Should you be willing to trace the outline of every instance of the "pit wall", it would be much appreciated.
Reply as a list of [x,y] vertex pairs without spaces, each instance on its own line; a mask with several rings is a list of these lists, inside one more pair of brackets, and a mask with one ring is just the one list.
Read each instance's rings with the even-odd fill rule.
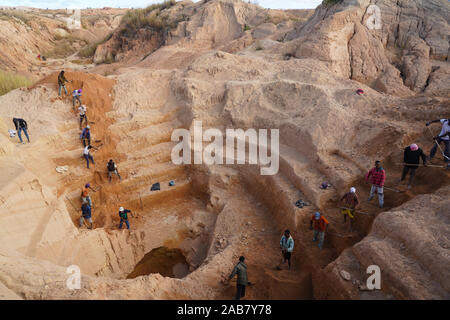
[[[64,267],[74,264],[80,267],[82,273],[89,275],[102,275],[120,277],[133,268],[139,257],[145,253],[143,248],[139,247],[139,234],[134,237],[127,238],[124,234],[109,234],[103,229],[87,230],[78,228],[73,223],[63,196],[56,197],[56,185],[50,185],[43,181],[58,181],[54,163],[49,159],[42,161],[42,152],[32,150],[30,145],[16,145],[17,137],[11,138],[5,135],[6,130],[1,130],[0,139],[1,150],[0,165],[2,172],[0,179],[0,205],[2,229],[0,236],[0,250],[12,250],[27,256],[45,260]],[[0,119],[0,126],[3,129],[8,127]],[[43,142],[38,140],[33,142],[38,147]]]

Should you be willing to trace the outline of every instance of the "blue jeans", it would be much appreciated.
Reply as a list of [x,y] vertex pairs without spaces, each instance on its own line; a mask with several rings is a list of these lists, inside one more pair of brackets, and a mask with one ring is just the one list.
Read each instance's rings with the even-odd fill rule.
[[[444,142],[445,149],[444,150],[444,154],[446,157],[444,157],[444,161],[448,163],[449,161],[450,163],[449,157],[450,159],[450,140],[444,140],[440,138],[439,138],[435,141],[437,141],[434,145],[430,152],[430,160],[435,156],[438,146],[438,144],[441,144],[441,142]],[[449,158],[446,158],[447,156]]]
[[372,185],[371,188],[369,197],[369,201],[373,199],[375,191],[377,191],[379,203],[379,206],[382,208],[384,204],[384,198],[383,187],[379,187],[375,185]]
[[59,88],[59,96],[61,96],[61,90],[63,87],[66,95],[68,94],[68,93],[65,85],[63,84],[62,86],[60,83]]
[[313,241],[317,241],[319,238],[319,243],[318,245],[320,249],[322,249],[324,241],[325,233],[326,232],[322,231],[314,229],[314,232]]
[[91,160],[92,164],[95,164],[94,161],[93,157],[90,155],[84,155],[85,158],[87,163],[87,168],[89,168],[89,160]]
[[84,222],[84,220],[86,220],[90,223],[92,224],[93,222],[91,217],[87,218],[86,218],[82,216],[80,218],[80,227],[82,227]]
[[130,229],[129,222],[127,218],[126,220],[122,218],[121,217],[119,227],[121,230],[123,223],[124,222],[125,222],[127,226],[127,229]]
[[18,131],[18,136],[21,143],[23,142],[21,135],[21,131],[23,130],[28,141],[29,142],[30,142],[29,135],[28,137],[27,129],[25,128],[19,128]]

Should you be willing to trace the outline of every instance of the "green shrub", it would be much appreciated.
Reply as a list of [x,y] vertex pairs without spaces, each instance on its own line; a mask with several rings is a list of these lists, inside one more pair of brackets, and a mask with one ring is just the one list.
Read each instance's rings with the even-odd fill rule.
[[342,0],[323,0],[322,3],[322,4],[326,6],[333,5],[337,3],[344,1]]
[[245,23],[243,30],[244,32],[249,30],[252,28],[246,24]]
[[138,30],[142,28],[149,27],[158,31],[163,29],[173,27],[168,21],[168,17],[160,14],[162,10],[172,7],[176,4],[176,0],[169,0],[162,3],[156,4],[151,5],[143,9],[136,9],[128,10],[126,14],[123,17],[121,22],[124,26],[121,33],[133,32]]
[[12,90],[22,87],[27,87],[31,85],[31,80],[25,77],[18,75],[11,74],[0,70],[0,96],[5,94]]

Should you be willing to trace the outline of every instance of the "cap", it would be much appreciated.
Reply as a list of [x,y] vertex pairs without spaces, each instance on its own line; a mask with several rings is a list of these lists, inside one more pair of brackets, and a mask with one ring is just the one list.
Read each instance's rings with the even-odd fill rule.
[[353,187],[351,187],[350,190],[351,193],[356,193],[356,189]]
[[90,129],[90,126],[88,125],[85,127],[88,129]]
[[319,220],[320,218],[320,213],[319,212],[315,212],[314,216],[316,220]]
[[124,209],[125,208],[121,207],[120,206],[119,211],[124,211]]
[[418,148],[417,144],[411,144],[410,147],[411,150],[414,151],[418,150]]
[[86,188],[90,187],[90,184],[88,182],[85,186]]
[[81,93],[82,91],[82,89],[78,89],[78,92]]

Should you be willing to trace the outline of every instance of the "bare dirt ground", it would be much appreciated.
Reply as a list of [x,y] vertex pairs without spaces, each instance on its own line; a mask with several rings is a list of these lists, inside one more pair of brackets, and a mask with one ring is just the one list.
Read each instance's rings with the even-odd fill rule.
[[[55,59],[31,88],[14,90],[0,98],[0,205],[2,209],[0,243],[0,297],[30,299],[231,299],[234,295],[234,282],[224,282],[240,255],[245,255],[251,284],[244,299],[449,299],[449,171],[438,167],[419,168],[411,191],[399,182],[404,147],[415,142],[428,154],[433,143],[424,122],[450,117],[448,51],[443,34],[448,35],[448,3],[435,0],[424,6],[413,0],[409,6],[386,0],[377,2],[387,19],[382,30],[371,31],[363,25],[369,0],[355,5],[348,1],[329,7],[319,6],[315,12],[271,11],[236,0],[214,0],[203,3],[184,1],[164,11],[172,19],[190,16],[173,27],[162,45],[143,41],[150,29],[144,30],[130,40],[119,31],[95,51],[98,58],[113,52],[118,60],[112,64],[68,65],[69,59]],[[183,128],[193,131],[193,120],[201,120],[204,128],[278,129],[280,133],[279,170],[276,175],[260,175],[260,165],[175,165],[171,159],[173,129]],[[60,65],[65,68],[69,92],[82,87],[92,133],[94,164],[88,170],[83,156],[77,113],[70,96],[58,97],[56,79]],[[370,186],[364,183],[364,174],[380,159],[387,174],[384,209],[367,200]],[[361,202],[353,233],[344,222],[337,200],[354,185]],[[79,228],[81,186],[88,182],[99,191],[92,194],[94,229]],[[279,241],[284,229],[291,229],[295,242],[292,270],[275,270],[281,258]],[[313,241],[309,221],[314,211],[319,211],[331,222],[322,251]],[[23,117],[29,124],[31,144],[20,144],[8,135],[12,117]],[[367,265],[380,265],[383,289],[370,292],[359,286],[365,283]],[[144,257],[149,271],[162,266],[188,268],[186,276],[182,270],[129,277]],[[81,290],[68,290],[66,266],[78,265],[82,273]],[[120,205],[132,211],[131,230],[118,230]],[[106,163],[113,158],[123,179],[108,181]],[[299,209],[293,204],[300,198],[311,205]],[[423,9],[432,20],[410,13]],[[161,191],[149,190],[156,181],[161,183]],[[69,166],[66,173],[55,172],[57,166]],[[421,25],[428,33],[403,26]],[[324,191],[318,187],[327,180],[332,186]],[[341,277],[342,270],[350,273],[350,282]],[[439,152],[433,163],[444,166]],[[437,135],[438,124],[430,128]],[[364,95],[355,94],[360,87]]]

